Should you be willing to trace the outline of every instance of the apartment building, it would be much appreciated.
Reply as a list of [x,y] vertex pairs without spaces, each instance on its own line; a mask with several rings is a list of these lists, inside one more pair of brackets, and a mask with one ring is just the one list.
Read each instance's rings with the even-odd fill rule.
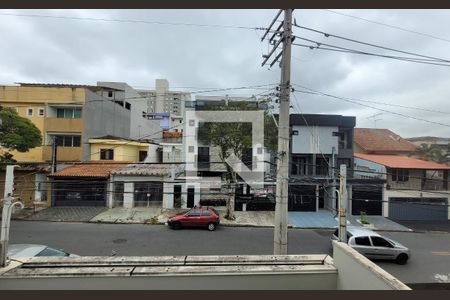
[[[289,211],[319,211],[320,209],[335,210],[338,206],[334,190],[338,177],[338,171],[339,165],[344,164],[350,169],[353,164],[353,130],[357,118],[350,116],[313,114],[290,114],[291,139],[289,179],[290,177],[288,207]],[[337,179],[333,184],[333,178]]]
[[124,138],[137,137],[159,131],[159,124],[146,118],[141,112],[146,110],[146,104],[139,105],[139,101],[132,103],[126,99],[127,95],[126,86],[99,85],[95,86],[87,85],[20,83],[16,86],[0,86],[0,102],[2,106],[14,108],[20,116],[28,118],[40,129],[43,139],[43,145],[24,153],[13,151],[14,158],[19,162],[47,162],[51,161],[53,141],[58,145],[57,158],[58,162],[85,161],[90,159],[90,148],[89,139],[110,135]]

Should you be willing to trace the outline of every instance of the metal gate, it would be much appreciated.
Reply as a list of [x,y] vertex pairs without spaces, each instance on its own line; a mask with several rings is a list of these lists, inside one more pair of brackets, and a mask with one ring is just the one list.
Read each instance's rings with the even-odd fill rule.
[[389,198],[389,218],[396,220],[448,220],[448,200],[445,198]]

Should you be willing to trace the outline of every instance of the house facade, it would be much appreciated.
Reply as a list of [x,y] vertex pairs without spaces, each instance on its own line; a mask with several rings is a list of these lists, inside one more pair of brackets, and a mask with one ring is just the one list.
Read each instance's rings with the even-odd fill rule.
[[289,190],[288,211],[318,211],[322,209],[334,210],[338,208],[335,190],[338,183],[338,173],[339,165],[344,164],[350,169],[353,164],[353,129],[357,118],[351,116],[310,114],[290,114],[291,137],[290,146]]
[[364,191],[355,195],[354,187],[350,205],[353,214],[357,214],[361,211],[375,215],[381,215],[396,220],[447,220],[449,216],[448,172],[450,167],[444,164],[421,160],[413,157],[416,148],[413,144],[387,129],[355,128],[354,179],[365,181]]

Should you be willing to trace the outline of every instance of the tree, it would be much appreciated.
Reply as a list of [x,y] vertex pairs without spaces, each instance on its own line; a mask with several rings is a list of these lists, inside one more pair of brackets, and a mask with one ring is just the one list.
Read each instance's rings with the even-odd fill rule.
[[420,158],[424,160],[440,162],[442,162],[443,158],[443,154],[441,150],[437,145],[431,144],[427,144],[423,143],[418,147],[417,148],[415,154]]
[[[235,218],[234,213],[234,203],[236,183],[238,182],[238,177],[234,169],[227,164],[226,160],[233,154],[242,161],[243,157],[248,149],[252,148],[252,122],[238,123],[214,123],[208,122],[200,125],[198,134],[199,140],[203,143],[219,148],[219,157],[221,161],[225,166],[227,171],[226,176],[226,180],[229,185],[228,191],[229,195],[227,198],[227,212],[225,217],[232,220]],[[265,145],[271,153],[277,147],[277,137],[275,124],[272,117],[265,111],[264,128],[265,126]],[[208,110],[220,110],[227,111],[250,110],[257,110],[259,107],[252,107],[246,102],[233,102],[225,106],[208,106],[203,109]]]
[[[10,108],[0,107],[0,118],[1,122],[0,133],[0,146],[9,150],[15,150],[21,152],[26,152],[35,147],[41,145],[42,139],[40,130],[29,120],[18,115],[16,111]],[[12,154],[7,151],[0,156],[0,161],[5,162],[14,162]]]

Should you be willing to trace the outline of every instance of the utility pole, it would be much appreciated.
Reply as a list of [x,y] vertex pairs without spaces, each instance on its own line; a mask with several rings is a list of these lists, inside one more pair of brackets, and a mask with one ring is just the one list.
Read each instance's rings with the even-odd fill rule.
[[52,173],[56,173],[57,169],[57,137],[55,136],[53,136],[52,151],[52,160],[51,169]]
[[[278,144],[276,190],[275,222],[274,227],[274,255],[287,255],[287,225],[288,207],[289,159],[289,132],[290,134],[289,121],[290,95],[291,89],[290,79],[291,59],[292,28],[292,8],[279,11],[267,30],[262,39],[263,41],[271,29],[271,28],[284,10],[284,20],[275,31],[269,41],[274,46],[269,54],[264,56],[263,67],[282,42],[282,50],[269,65],[272,66],[281,56],[280,106],[279,111],[278,136]],[[276,36],[280,36],[279,40],[275,42]],[[282,26],[284,31],[279,32]]]
[[340,181],[339,204],[339,241],[342,242],[347,243],[347,227],[346,229],[347,224],[347,220],[346,216],[347,212],[347,191],[346,186],[347,174],[346,165],[341,163],[340,168]]

